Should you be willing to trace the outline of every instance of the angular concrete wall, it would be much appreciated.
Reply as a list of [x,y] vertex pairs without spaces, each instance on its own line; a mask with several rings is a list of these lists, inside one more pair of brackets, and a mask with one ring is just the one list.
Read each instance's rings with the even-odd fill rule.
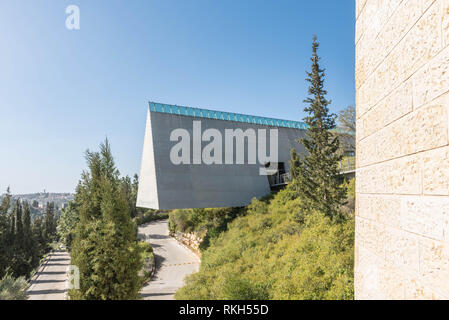
[[[285,162],[287,172],[290,158],[290,151],[293,147],[300,153],[304,152],[303,146],[296,140],[304,136],[305,130],[260,125],[241,122],[196,117],[149,111],[148,114],[141,168],[137,206],[156,209],[227,207],[247,206],[253,197],[261,197],[270,193],[270,188],[267,176],[259,175],[260,164],[247,164],[247,159],[244,164],[187,164],[174,165],[170,160],[170,151],[177,142],[170,141],[170,135],[173,130],[180,128],[186,129],[193,138],[193,121],[201,121],[201,131],[211,128],[219,130],[223,137],[224,142],[225,129],[240,129],[244,130],[251,129],[267,129],[267,143],[269,142],[268,131],[272,129],[278,129],[278,146],[279,162]],[[245,145],[245,159],[249,157]],[[202,147],[208,144],[210,142],[202,142]],[[223,163],[224,159],[224,143],[223,145]],[[189,148],[193,153],[193,145]],[[236,155],[234,151],[234,159]]]
[[449,299],[449,147],[448,143],[449,73],[449,0],[357,0],[356,45],[357,133],[357,182],[355,273],[355,293],[357,299]]

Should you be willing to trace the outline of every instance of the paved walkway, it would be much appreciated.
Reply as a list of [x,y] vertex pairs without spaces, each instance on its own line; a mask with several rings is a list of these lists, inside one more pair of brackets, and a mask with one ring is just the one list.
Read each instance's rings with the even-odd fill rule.
[[67,290],[67,278],[66,274],[70,261],[70,255],[66,252],[57,251],[52,253],[48,261],[36,274],[28,290],[29,300],[64,300]]
[[183,286],[185,276],[198,271],[199,269],[200,261],[196,255],[186,248],[182,246],[174,239],[169,236],[168,227],[168,220],[162,220],[153,222],[139,228],[139,237],[149,240],[154,250],[156,261],[156,271],[154,276],[150,283],[143,288],[141,292],[144,299],[149,300],[170,300],[174,299],[174,294],[176,290]]

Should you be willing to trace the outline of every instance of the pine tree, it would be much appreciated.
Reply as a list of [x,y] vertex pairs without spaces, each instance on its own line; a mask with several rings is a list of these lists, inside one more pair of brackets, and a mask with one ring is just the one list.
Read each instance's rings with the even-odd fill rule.
[[86,156],[89,168],[89,172],[84,172],[76,192],[75,200],[80,219],[77,225],[71,253],[72,264],[78,266],[80,273],[80,290],[70,290],[71,299],[112,299],[138,299],[141,283],[138,273],[141,269],[143,263],[137,242],[136,233],[136,226],[131,219],[129,204],[118,171],[115,167],[108,141],[100,146],[101,152],[91,152],[87,151]]
[[342,158],[342,154],[338,152],[340,147],[339,139],[330,131],[336,127],[335,121],[336,115],[329,113],[328,106],[331,102],[325,98],[327,93],[324,87],[325,70],[320,68],[318,53],[319,44],[315,35],[313,40],[312,70],[308,74],[307,80],[310,84],[308,92],[309,96],[304,102],[309,105],[303,110],[308,114],[304,119],[308,127],[306,137],[300,140],[306,149],[306,155],[301,158],[292,150],[291,172],[298,195],[302,201],[302,209],[308,212],[312,210],[318,210],[333,218],[340,218],[340,207],[344,202],[346,191],[341,185],[338,177],[339,171],[339,163]]

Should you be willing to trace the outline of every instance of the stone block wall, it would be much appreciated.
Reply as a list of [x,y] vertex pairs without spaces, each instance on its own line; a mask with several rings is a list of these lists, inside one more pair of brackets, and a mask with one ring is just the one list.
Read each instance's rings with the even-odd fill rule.
[[449,0],[356,0],[356,96],[357,114],[356,233],[355,256],[355,299],[449,299],[449,75]]
[[192,232],[193,233],[184,233],[179,232],[175,233],[170,233],[170,236],[174,237],[177,241],[185,245],[186,246],[194,253],[200,258],[201,258],[201,252],[200,247],[202,240],[203,242],[203,237],[201,237],[197,234]]

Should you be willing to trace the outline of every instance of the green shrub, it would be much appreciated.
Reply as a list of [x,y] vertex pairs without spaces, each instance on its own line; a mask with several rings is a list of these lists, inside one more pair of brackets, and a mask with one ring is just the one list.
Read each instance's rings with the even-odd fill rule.
[[153,249],[149,243],[143,241],[139,241],[138,244],[139,250],[141,253],[141,258],[143,262],[143,267],[139,275],[140,275],[142,279],[142,283],[144,283],[148,281],[152,271],[152,269],[154,266],[154,261],[155,263]]
[[144,214],[138,215],[135,219],[136,223],[138,226],[151,222],[159,220],[163,220],[168,219],[169,215],[168,212],[162,211],[147,210]]
[[195,232],[199,237],[204,238],[200,246],[201,250],[206,249],[209,245],[211,240],[216,238],[227,229],[229,223],[234,220],[237,216],[241,216],[245,214],[246,210],[245,208],[211,208],[207,209],[180,209],[171,211],[169,215],[169,230],[173,233],[179,232],[186,233]]
[[0,300],[25,300],[28,298],[26,290],[28,285],[24,277],[20,277],[16,279],[11,276],[12,275],[6,274],[0,281]]
[[223,293],[223,299],[228,300],[265,300],[269,299],[269,293],[266,286],[263,282],[255,282],[247,278],[241,277],[238,275],[234,274],[227,277],[225,281],[222,289]]

